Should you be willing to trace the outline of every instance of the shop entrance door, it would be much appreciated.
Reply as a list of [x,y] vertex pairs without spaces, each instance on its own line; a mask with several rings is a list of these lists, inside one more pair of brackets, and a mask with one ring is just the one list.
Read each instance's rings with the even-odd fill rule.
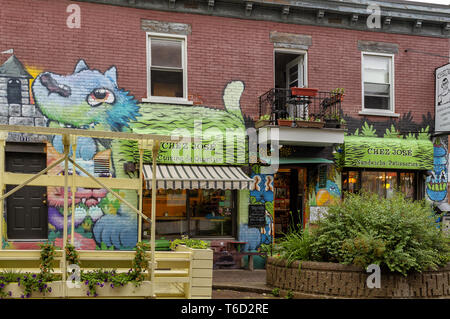
[[[47,239],[48,233],[48,212],[46,202],[46,196],[47,188],[40,186],[25,186],[6,199],[7,217],[7,234],[9,239],[16,240],[38,240]],[[40,153],[5,152],[5,165],[6,171],[10,172],[34,174],[46,168],[46,153]],[[6,193],[17,186],[15,185],[6,185]]]
[[306,176],[306,168],[298,167],[294,167],[290,168],[280,168],[275,176],[274,186],[275,188],[274,211],[275,237],[279,237],[282,236],[292,229],[298,229],[303,227],[304,204],[305,198]]

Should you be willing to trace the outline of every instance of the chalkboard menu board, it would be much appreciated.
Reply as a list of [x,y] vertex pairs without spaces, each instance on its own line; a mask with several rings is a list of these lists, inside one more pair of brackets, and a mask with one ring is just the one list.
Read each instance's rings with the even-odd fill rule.
[[265,205],[249,205],[248,223],[248,227],[253,227],[260,228],[265,226]]

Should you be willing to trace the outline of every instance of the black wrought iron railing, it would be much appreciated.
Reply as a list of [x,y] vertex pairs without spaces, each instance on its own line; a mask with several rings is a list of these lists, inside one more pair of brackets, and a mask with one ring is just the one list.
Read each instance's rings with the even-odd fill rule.
[[342,111],[341,106],[344,94],[339,94],[328,92],[324,92],[312,89],[308,92],[304,93],[300,92],[294,92],[290,89],[273,88],[268,91],[259,97],[259,115],[260,119],[268,120],[270,125],[278,125],[278,120],[287,119],[294,120],[313,121],[324,122],[326,127],[340,127],[343,123]]

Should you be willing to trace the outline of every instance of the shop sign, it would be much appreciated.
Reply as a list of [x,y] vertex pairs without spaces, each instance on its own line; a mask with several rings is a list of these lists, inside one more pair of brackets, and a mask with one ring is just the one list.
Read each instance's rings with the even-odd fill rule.
[[433,169],[433,145],[431,141],[427,140],[418,140],[395,138],[361,137],[357,136],[347,136],[344,143],[345,163],[345,167],[378,168],[398,169],[419,170],[429,170]]
[[436,132],[450,132],[450,67],[450,63],[436,69],[435,76],[435,129]]
[[161,142],[158,157],[158,163],[175,164],[245,164],[246,159],[246,145],[245,134],[238,132],[236,134],[227,139],[219,135],[214,137],[204,136],[197,142],[192,143],[188,142]]

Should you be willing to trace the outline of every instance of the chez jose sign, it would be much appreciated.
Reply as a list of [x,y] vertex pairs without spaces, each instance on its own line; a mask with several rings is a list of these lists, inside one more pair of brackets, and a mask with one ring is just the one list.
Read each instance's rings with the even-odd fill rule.
[[345,161],[345,167],[376,168],[400,169],[419,170],[428,170],[433,169],[433,145],[431,141],[427,140],[418,140],[394,138],[360,137],[358,136],[346,136],[344,145]]

